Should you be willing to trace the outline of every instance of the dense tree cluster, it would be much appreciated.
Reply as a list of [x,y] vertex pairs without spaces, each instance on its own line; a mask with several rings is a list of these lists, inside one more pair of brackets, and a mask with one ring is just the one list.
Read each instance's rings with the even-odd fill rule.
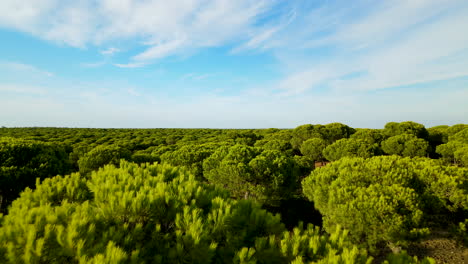
[[[381,258],[383,248],[401,248],[435,230],[441,230],[467,244],[468,210],[468,125],[441,126],[426,128],[421,124],[409,122],[388,122],[383,129],[356,129],[340,123],[303,125],[290,129],[91,129],[65,128],[0,128],[0,214],[0,247],[0,262],[13,263],[63,262],[80,263],[315,263],[369,263],[372,259],[366,252]],[[387,256],[387,263],[421,263],[403,252]],[[432,263],[428,258],[421,262]]]
[[404,158],[397,156],[382,156],[368,159],[358,158],[344,158],[314,172],[303,181],[304,194],[315,203],[316,208],[324,215],[324,228],[331,231],[338,225],[350,230],[351,237],[358,243],[367,243],[372,247],[381,242],[389,242],[396,245],[401,244],[422,234],[429,232],[431,226],[443,224],[458,225],[457,221],[449,223],[445,222],[440,223],[441,216],[448,215],[452,212],[468,213],[468,169],[442,166],[437,162],[425,158],[416,159]]
[[0,231],[0,262],[5,263],[252,263],[303,263],[314,261],[341,263],[368,263],[366,253],[350,243],[345,232],[338,229],[330,236],[321,234],[320,230],[311,226],[304,230],[300,226],[291,233],[286,231],[278,216],[272,215],[250,200],[232,200],[226,191],[200,182],[184,170],[165,165],[138,165],[124,162],[117,168],[110,164],[87,178],[76,173],[65,177],[56,177],[43,181],[34,191],[27,189],[13,204],[8,215],[4,217]]
[[262,203],[275,204],[281,200],[291,198],[295,193],[299,185],[299,168],[294,159],[277,150],[264,150],[257,148],[244,145],[235,145],[230,147],[227,146],[221,147],[205,160],[203,164],[204,177],[211,183],[218,186],[223,187],[230,191],[231,195],[236,198],[252,198]]
[[28,140],[5,137],[0,137],[0,212],[5,210],[5,207],[18,197],[19,193],[27,187],[34,187],[37,178],[41,180],[54,175],[68,173],[70,169],[68,156],[63,147],[57,144],[41,142],[40,141]]

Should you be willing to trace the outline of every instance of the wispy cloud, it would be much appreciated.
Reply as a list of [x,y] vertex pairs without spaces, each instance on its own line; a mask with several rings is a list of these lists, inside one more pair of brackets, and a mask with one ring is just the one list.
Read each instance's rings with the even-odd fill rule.
[[121,51],[120,50],[120,49],[112,47],[108,48],[104,50],[103,49],[100,53],[103,55],[111,56],[116,53]]
[[2,69],[19,72],[24,72],[50,77],[54,76],[55,75],[51,72],[44,70],[32,65],[18,62],[4,61],[5,62],[0,61],[0,69]]
[[203,74],[193,73],[189,73],[184,75],[179,79],[183,81],[188,80],[201,80],[217,75],[212,73]]
[[[278,34],[278,42],[285,44],[275,51],[286,65],[291,64],[296,65],[280,83],[278,87],[290,94],[297,94],[314,88],[327,87],[345,92],[373,90],[468,76],[468,48],[468,35],[463,33],[468,27],[468,3],[462,1],[452,0],[442,2],[430,0],[424,1],[386,1],[366,10],[362,16],[348,17],[343,14],[342,22],[324,26],[325,30],[317,36],[318,29],[314,27],[308,35],[301,29],[301,34]],[[289,43],[308,43],[295,49],[285,45]],[[319,18],[326,17],[327,14],[315,12],[311,13]],[[326,60],[320,59],[320,52],[327,52]],[[360,73],[352,78],[347,77],[356,73]],[[287,52],[295,54],[295,56],[289,56]],[[302,59],[296,54],[302,54]],[[287,49],[283,52],[279,49]]]
[[[77,47],[84,47],[90,44],[95,45],[100,45],[116,40],[126,40],[138,38],[139,42],[143,41],[148,44],[146,50],[134,56],[128,64],[133,66],[135,62],[152,61],[189,50],[221,45],[236,39],[248,37],[245,33],[254,27],[257,17],[268,11],[276,4],[278,0],[262,0],[258,1],[246,0],[231,1],[227,0],[179,0],[169,1],[159,0],[137,1],[119,1],[107,0],[101,1],[85,0],[65,3],[57,0],[35,0],[24,2],[13,0],[2,0],[0,4],[0,26],[11,28],[32,34],[44,39]],[[109,48],[100,52],[106,55],[111,55],[119,50],[115,48]]]
[[106,61],[96,61],[98,62],[82,63],[80,65],[86,68],[95,68],[100,67],[106,64]]
[[139,68],[144,66],[148,64],[147,63],[139,62],[135,63],[119,64],[118,63],[112,64],[115,66],[121,68]]
[[46,88],[30,85],[13,84],[5,83],[0,83],[0,92],[3,93],[14,93],[30,95],[43,95],[48,93]]

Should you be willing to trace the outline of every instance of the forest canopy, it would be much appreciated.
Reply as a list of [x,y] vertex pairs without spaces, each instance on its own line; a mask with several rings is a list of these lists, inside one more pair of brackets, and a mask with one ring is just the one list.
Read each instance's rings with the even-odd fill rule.
[[[302,125],[292,129],[106,129],[54,128],[0,128],[0,263],[70,262],[75,263],[420,263],[434,263],[428,254],[411,250],[432,237],[442,234],[458,246],[458,253],[466,249],[468,220],[468,125],[441,126],[426,128],[421,124],[409,122],[390,122],[382,129],[353,128],[341,123]],[[436,260],[447,260],[436,255]]]

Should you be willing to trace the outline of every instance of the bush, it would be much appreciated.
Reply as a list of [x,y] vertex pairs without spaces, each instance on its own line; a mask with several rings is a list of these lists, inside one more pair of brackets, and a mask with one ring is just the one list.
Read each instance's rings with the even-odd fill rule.
[[317,228],[309,227],[306,231],[299,227],[291,234],[285,230],[279,216],[273,216],[251,200],[232,201],[226,191],[198,182],[186,170],[158,164],[140,166],[123,161],[118,168],[108,165],[86,178],[77,173],[66,176],[47,179],[38,185],[36,190],[27,189],[13,204],[8,215],[0,218],[0,263],[7,263],[247,263],[255,260],[259,263],[283,263],[305,261],[345,260],[349,263],[365,263],[367,259],[365,251],[360,251],[347,240],[345,232],[338,229],[331,236],[323,235]]
[[468,169],[442,166],[435,161],[423,158],[412,159],[395,156],[381,156],[368,159],[356,158],[344,158],[314,171],[302,183],[305,196],[312,201],[323,216],[325,230],[332,231],[339,225],[350,231],[350,235],[355,243],[365,243],[371,248],[381,242],[403,245],[410,240],[428,232],[430,226],[440,224],[439,220],[444,221],[443,225],[456,223],[447,223],[451,218],[446,216],[452,212],[468,211]]

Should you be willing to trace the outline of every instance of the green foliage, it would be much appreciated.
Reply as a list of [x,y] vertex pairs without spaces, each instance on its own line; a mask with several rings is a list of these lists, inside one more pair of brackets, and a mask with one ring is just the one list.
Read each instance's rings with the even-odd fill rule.
[[379,154],[379,149],[377,144],[372,144],[367,141],[360,139],[348,138],[350,139],[341,139],[326,147],[323,151],[323,155],[327,160],[332,161],[338,160],[344,157],[362,157],[366,158],[374,156]]
[[465,219],[465,221],[459,223],[456,230],[456,235],[461,242],[466,245],[468,245],[468,219]]
[[8,215],[3,218],[0,230],[0,262],[5,263],[195,263],[230,263],[238,250],[244,247],[253,247],[258,237],[279,235],[285,230],[278,217],[270,214],[251,201],[239,201],[231,200],[225,191],[198,182],[184,170],[164,165],[138,165],[124,162],[117,168],[111,164],[91,174],[90,178],[84,178],[77,174],[47,179],[33,191],[28,189],[14,202]]
[[209,182],[221,187],[228,189],[233,197],[238,198],[252,198],[263,203],[274,204],[295,194],[298,186],[299,169],[293,158],[288,156],[276,150],[263,150],[258,148],[241,145],[236,145],[231,147],[225,146],[220,148],[204,161],[203,166],[204,172],[204,176]]
[[326,141],[320,138],[312,138],[303,142],[300,148],[301,153],[308,158],[313,161],[323,161],[324,158],[322,153],[323,151],[327,146],[328,145]]
[[447,131],[449,127],[450,126],[445,125],[441,125],[441,126],[432,127],[427,129],[428,133],[428,141],[432,143],[431,144],[435,146],[449,142],[448,141],[448,135]]
[[68,173],[70,169],[70,164],[64,148],[57,144],[47,143],[30,140],[17,139],[13,138],[4,137],[0,139],[0,211],[4,211],[9,204],[15,199],[24,188],[29,187],[33,188],[37,178],[42,179],[60,174]]
[[424,125],[415,122],[409,121],[405,121],[407,122],[396,123],[398,122],[390,122],[386,124],[384,129],[383,132],[387,137],[391,137],[403,134],[409,134],[414,136],[418,138],[427,139],[429,135],[428,132],[424,126]]
[[309,139],[314,138],[321,138],[325,140],[329,144],[343,138],[349,138],[355,131],[354,129],[346,125],[339,123],[331,123],[326,125],[314,125],[308,124],[299,126],[295,128],[292,133],[291,143],[294,149],[299,149],[303,142]]
[[379,144],[384,140],[384,136],[381,129],[357,129],[356,132],[349,138],[365,140],[367,142],[371,144]]
[[415,255],[414,257],[410,256],[404,251],[398,254],[390,254],[387,258],[383,263],[384,264],[434,264],[436,263],[434,259],[430,258],[425,258],[421,260],[419,260]]
[[447,132],[448,137],[450,137],[456,134],[462,130],[466,128],[468,128],[468,125],[466,124],[458,124],[451,126],[448,129],[447,127],[446,134]]
[[356,130],[344,124],[340,123],[332,123],[325,125],[325,127],[322,131],[322,136],[327,142],[331,143],[344,138],[349,138],[350,136],[356,132]]
[[366,243],[371,248],[381,242],[390,242],[396,244],[405,244],[405,242],[429,231],[428,227],[434,224],[429,222],[437,221],[439,215],[445,215],[449,212],[454,212],[468,209],[468,169],[441,166],[436,162],[429,159],[421,158],[412,159],[395,156],[381,156],[368,159],[356,158],[345,158],[313,171],[302,183],[305,196],[309,198],[323,215],[325,229],[331,231],[340,226],[351,231],[350,235],[355,243]]
[[441,155],[441,159],[447,163],[451,163],[462,166],[468,167],[468,128],[463,128],[459,125],[457,125],[456,133],[450,135],[449,140],[446,144],[438,145],[435,152]]
[[254,146],[257,147],[261,148],[265,150],[277,150],[282,152],[288,155],[292,155],[293,153],[292,146],[289,141],[278,139],[264,139],[262,140],[258,140],[255,144]]
[[191,173],[195,175],[199,180],[203,180],[203,169],[202,165],[204,160],[208,157],[218,148],[219,148],[220,144],[208,143],[207,144],[191,145],[185,145],[174,151],[168,151],[161,155],[161,161],[175,166],[183,166],[189,169]]
[[107,164],[111,164],[118,165],[121,159],[131,160],[131,153],[128,149],[113,145],[106,146],[102,145],[94,148],[78,160],[79,170],[81,174],[86,174],[103,166]]
[[461,130],[455,134],[449,136],[449,141],[456,141],[468,144],[468,127]]
[[143,152],[137,152],[132,154],[130,160],[135,163],[139,164],[146,163],[150,163],[159,162],[161,161],[160,157],[147,153]]
[[415,156],[423,157],[428,155],[429,151],[429,143],[425,140],[417,137],[411,134],[398,134],[400,135],[393,136],[389,138],[382,142],[382,148],[385,153],[392,155],[398,155],[406,157],[417,157]]
[[457,149],[454,153],[454,158],[457,163],[458,164],[465,167],[468,167],[468,144],[464,144],[464,146]]
[[453,141],[437,146],[436,151],[436,153],[437,153],[441,155],[441,159],[447,163],[455,163],[455,152],[459,149],[463,148],[466,145],[462,143],[457,141]]
[[292,137],[290,142],[294,149],[299,149],[303,142],[311,138],[322,138],[322,134],[320,132],[320,127],[324,127],[321,125],[317,125],[305,124],[307,125],[302,125],[295,128],[292,132]]
[[284,232],[281,237],[277,238],[273,236],[261,238],[257,239],[254,247],[249,248],[245,247],[238,251],[234,259],[234,263],[242,264],[253,263],[323,263],[357,263],[372,263],[372,258],[367,256],[366,252],[352,245],[348,239],[347,232],[342,230],[338,227],[331,235],[326,235],[322,234],[319,228],[310,225],[305,230],[300,226],[293,229],[292,232]]
[[300,178],[302,179],[304,177],[309,175],[311,171],[315,168],[315,161],[305,156],[297,156],[297,155],[293,157],[296,164],[298,165],[299,169]]
[[36,190],[27,189],[13,205],[8,215],[0,219],[0,262],[5,263],[304,263],[312,261],[318,263],[370,263],[371,258],[350,243],[346,232],[338,228],[330,235],[323,234],[318,228],[310,226],[304,231],[301,226],[291,232],[285,231],[278,216],[273,216],[249,200],[234,201],[225,191],[198,182],[184,170],[165,165],[141,165],[122,162],[119,169],[111,164],[85,178],[76,173],[68,176],[47,179],[38,185]]

